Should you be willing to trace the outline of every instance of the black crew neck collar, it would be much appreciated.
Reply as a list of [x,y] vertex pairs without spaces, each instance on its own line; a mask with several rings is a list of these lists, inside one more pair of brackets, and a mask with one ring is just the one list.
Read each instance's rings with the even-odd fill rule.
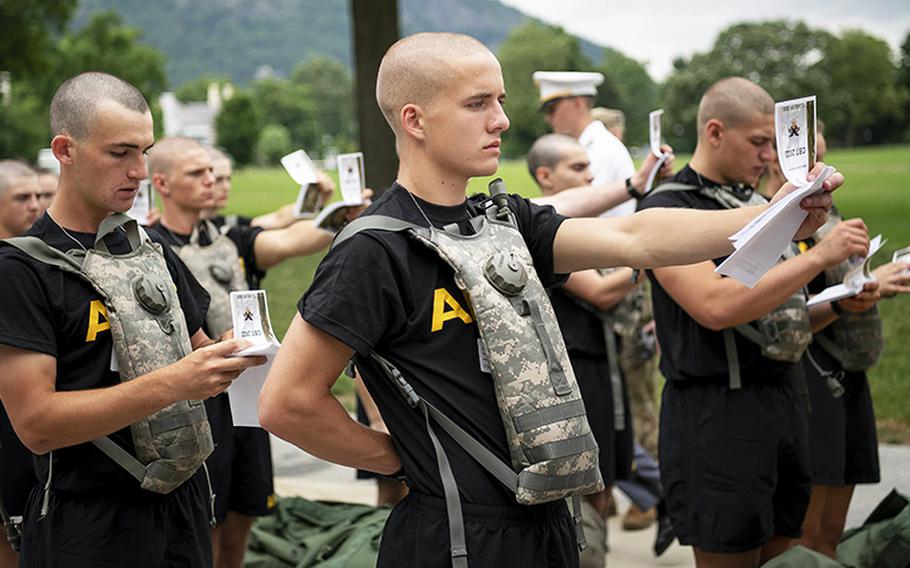
[[[461,222],[474,215],[469,201],[466,196],[462,203],[450,206],[437,204],[429,202],[410,192],[402,185],[396,181],[393,185],[392,189],[400,193],[399,199],[401,199],[408,203],[413,207],[415,202],[418,204],[418,208],[435,224],[443,225]],[[410,200],[413,196],[414,201]]]

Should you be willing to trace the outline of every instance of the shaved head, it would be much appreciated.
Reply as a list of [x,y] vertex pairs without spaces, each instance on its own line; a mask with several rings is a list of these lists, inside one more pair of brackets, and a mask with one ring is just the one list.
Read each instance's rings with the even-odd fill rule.
[[23,162],[15,160],[0,160],[0,197],[8,190],[13,187],[18,185],[23,179],[28,180],[37,180],[37,173],[29,166]]
[[396,135],[400,134],[399,112],[408,103],[424,106],[429,105],[451,77],[460,59],[482,53],[491,53],[489,49],[476,39],[466,35],[451,33],[419,33],[401,39],[391,46],[382,59],[377,76],[376,95],[378,104],[385,118]]
[[559,134],[546,134],[536,140],[529,151],[527,158],[527,165],[532,178],[537,181],[536,173],[538,168],[543,167],[553,169],[565,156],[568,150],[579,148],[581,147],[577,140],[567,135]]
[[774,102],[772,98],[766,91],[756,84],[746,79],[739,77],[731,77],[720,80],[707,89],[700,102],[697,115],[698,133],[699,139],[705,135],[705,127],[710,120],[715,119],[721,121],[727,128],[734,128],[752,120],[758,115],[774,115]]
[[159,173],[166,176],[170,174],[175,166],[179,164],[186,154],[195,150],[206,150],[204,146],[194,139],[183,137],[168,137],[159,140],[149,152],[149,175],[152,176]]
[[99,103],[105,100],[112,100],[124,108],[141,113],[149,113],[149,107],[143,95],[129,83],[110,74],[98,72],[87,72],[75,76],[65,81],[58,89],[53,98],[50,109],[50,124],[52,136],[67,134],[78,140],[85,140],[95,122]]

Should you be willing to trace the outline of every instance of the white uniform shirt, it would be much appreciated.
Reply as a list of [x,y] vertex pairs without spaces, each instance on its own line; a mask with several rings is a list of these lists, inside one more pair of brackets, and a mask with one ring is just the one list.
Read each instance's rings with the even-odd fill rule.
[[[631,157],[627,149],[620,140],[607,130],[605,126],[598,120],[593,120],[584,130],[579,137],[579,142],[586,150],[590,163],[590,169],[594,177],[592,185],[600,185],[619,180],[623,181],[635,174],[635,168]],[[630,215],[635,212],[636,204],[631,199],[603,213],[601,217]]]

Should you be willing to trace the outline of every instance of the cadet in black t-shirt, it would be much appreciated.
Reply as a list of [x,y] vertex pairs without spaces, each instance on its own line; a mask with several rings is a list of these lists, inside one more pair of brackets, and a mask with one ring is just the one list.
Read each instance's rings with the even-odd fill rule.
[[[504,428],[490,376],[479,353],[479,338],[471,305],[455,283],[451,269],[435,253],[402,233],[365,230],[340,243],[326,255],[288,330],[260,397],[260,418],[267,429],[324,459],[388,475],[403,469],[411,493],[393,510],[383,534],[378,565],[436,567],[453,565],[551,567],[578,566],[573,524],[562,500],[534,506],[515,505],[515,496],[439,429],[435,430],[457,480],[466,537],[466,550],[450,547],[444,494],[426,422],[366,355],[373,350],[397,367],[417,392],[502,460],[509,460]],[[502,133],[510,125],[503,109],[505,94],[501,71],[495,56],[477,40],[460,34],[426,33],[403,38],[387,51],[377,76],[377,100],[396,136],[400,164],[397,183],[364,213],[390,216],[424,226],[456,224],[462,233],[472,232],[466,221],[478,213],[478,197],[464,198],[468,178],[493,174],[498,166]],[[764,209],[708,213],[656,211],[621,219],[565,219],[549,208],[536,206],[514,195],[506,199],[543,285],[560,284],[564,272],[611,265],[640,266],[688,263],[730,252],[728,237]],[[390,436],[357,424],[331,394],[331,386],[355,351],[363,379],[388,426]],[[695,230],[667,241],[670,220],[692,224]],[[830,206],[830,196],[820,196],[809,204],[820,213]],[[801,232],[815,229],[813,220]]]
[[[661,408],[660,447],[661,478],[673,528],[682,543],[694,546],[697,565],[711,566],[714,561],[753,567],[786,549],[798,535],[809,498],[808,457],[805,408],[794,386],[800,371],[799,364],[766,359],[757,345],[734,332],[742,388],[731,390],[722,330],[760,318],[787,300],[826,267],[865,250],[869,242],[861,223],[848,224],[827,246],[777,264],[751,290],[736,280],[719,276],[713,270],[725,257],[692,265],[657,268],[650,272],[655,319],[661,350],[661,370],[667,379]],[[752,190],[741,185],[755,183],[767,163],[773,158],[773,100],[758,86],[744,79],[732,78],[713,84],[701,99],[698,122],[699,142],[690,164],[676,175],[674,181],[698,188],[688,191],[663,191],[641,200],[639,209],[668,207],[709,210],[722,209],[720,204],[699,192],[699,188],[716,188],[744,200]],[[676,223],[677,234],[691,230],[691,225]]]
[[[242,370],[264,360],[226,357],[248,344],[234,339],[215,346],[200,328],[208,299],[180,261],[164,246],[163,257],[175,288],[195,351],[180,361],[122,383],[114,366],[111,326],[102,296],[82,278],[40,262],[6,244],[0,248],[0,362],[0,397],[21,440],[35,453],[35,472],[44,484],[32,491],[25,514],[21,560],[23,566],[210,566],[208,490],[201,472],[166,495],[141,489],[137,481],[89,442],[107,435],[127,452],[134,451],[129,425],[180,400],[203,400],[224,390]],[[140,180],[147,176],[144,153],[153,143],[152,117],[141,94],[121,79],[102,73],[84,73],[68,80],[58,89],[51,106],[52,149],[61,164],[60,192],[46,214],[27,233],[62,251],[83,251],[93,246],[98,225],[112,212],[129,210]],[[113,255],[129,251],[125,232],[115,231],[103,239]]]
[[[233,427],[228,398],[225,394],[209,401],[208,406],[217,448],[208,462],[216,494],[216,516],[218,524],[213,533],[215,563],[222,566],[242,566],[247,537],[255,517],[270,514],[275,504],[269,435],[261,428]],[[227,195],[224,178],[220,188],[215,187],[213,152],[192,139],[171,137],[159,140],[150,153],[150,172],[153,185],[161,197],[162,219],[153,228],[176,249],[203,283],[207,274],[197,274],[212,268],[209,264],[193,262],[192,253],[200,250],[189,247],[191,234],[204,213],[211,210],[217,197]],[[332,235],[315,227],[312,221],[298,221],[285,228],[265,231],[260,227],[242,223],[222,226],[230,243],[230,254],[237,256],[247,287],[256,290],[267,269],[289,258],[313,253],[328,245]],[[200,249],[210,246],[220,235],[207,234],[206,224],[198,226]],[[213,299],[226,306],[228,288],[220,284],[207,287],[210,294],[223,295]],[[220,336],[225,329],[206,329],[212,336]],[[229,177],[230,171],[225,172],[222,159],[220,175]],[[218,259],[234,264],[233,259]]]

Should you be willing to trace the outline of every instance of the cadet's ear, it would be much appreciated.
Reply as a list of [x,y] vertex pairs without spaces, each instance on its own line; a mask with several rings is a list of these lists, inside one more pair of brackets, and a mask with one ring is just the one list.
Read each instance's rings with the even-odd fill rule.
[[51,144],[51,149],[54,155],[61,164],[71,165],[73,162],[73,139],[69,136],[65,134],[59,134],[52,139]]
[[535,179],[539,186],[544,190],[548,189],[550,186],[550,180],[552,172],[548,167],[544,166],[540,166],[535,170],[534,175]]
[[713,146],[718,146],[721,142],[724,136],[725,130],[725,126],[723,122],[717,119],[710,119],[705,126],[706,140]]
[[425,140],[425,132],[422,121],[422,110],[420,106],[412,103],[408,103],[402,107],[400,114],[400,118],[403,130],[408,135],[418,140]]
[[163,173],[159,172],[151,175],[151,183],[156,190],[163,196],[170,196],[170,191],[167,185],[167,178]]

